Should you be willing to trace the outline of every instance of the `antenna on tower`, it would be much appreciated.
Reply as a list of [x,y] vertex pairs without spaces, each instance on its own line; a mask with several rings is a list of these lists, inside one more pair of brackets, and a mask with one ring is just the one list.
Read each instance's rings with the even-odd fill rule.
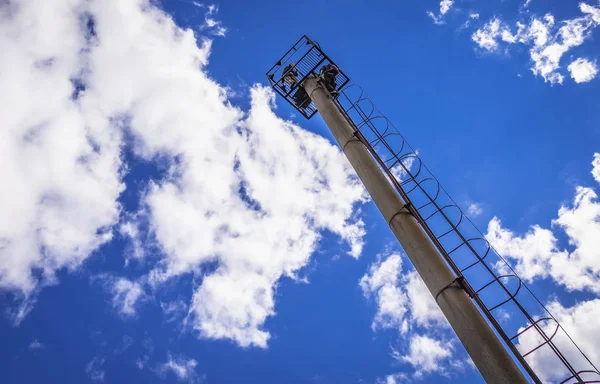
[[561,384],[580,383],[600,383],[600,372],[576,344],[561,325],[511,267],[495,250],[444,189],[402,135],[375,106],[360,86],[349,84],[349,77],[338,67],[334,78],[324,78],[320,69],[334,63],[313,40],[304,35],[266,74],[273,89],[290,103],[300,114],[309,119],[319,112],[368,191],[455,332],[487,383],[541,383],[546,374],[530,363],[536,357],[554,358],[552,380],[558,379]]

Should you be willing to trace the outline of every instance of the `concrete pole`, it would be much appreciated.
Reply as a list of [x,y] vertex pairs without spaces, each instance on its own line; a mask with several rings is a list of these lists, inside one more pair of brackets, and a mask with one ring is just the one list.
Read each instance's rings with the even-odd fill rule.
[[528,383],[524,376],[505,348],[464,290],[453,287],[441,290],[454,281],[455,276],[415,219],[404,206],[405,204],[379,167],[367,148],[353,135],[354,129],[329,95],[314,77],[305,80],[305,89],[359,177],[417,271],[434,298],[441,291],[437,299],[437,303],[478,369],[487,383],[508,384]]

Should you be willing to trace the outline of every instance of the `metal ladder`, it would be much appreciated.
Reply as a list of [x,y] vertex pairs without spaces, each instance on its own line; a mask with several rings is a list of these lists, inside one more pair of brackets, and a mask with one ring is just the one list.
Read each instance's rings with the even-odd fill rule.
[[[558,380],[559,384],[576,383],[600,383],[600,372],[575,343],[561,325],[510,266],[495,250],[444,189],[400,133],[374,105],[361,88],[353,84],[344,88],[336,102],[355,129],[355,135],[368,149],[406,204],[409,209],[457,277],[454,283],[467,292],[533,382],[542,383],[539,372],[535,372],[527,359],[544,350],[549,351],[562,364],[566,376]],[[525,339],[535,340],[535,344],[525,351],[518,341]],[[513,321],[511,326],[503,319],[510,315]],[[522,325],[517,329],[511,329],[516,321]]]

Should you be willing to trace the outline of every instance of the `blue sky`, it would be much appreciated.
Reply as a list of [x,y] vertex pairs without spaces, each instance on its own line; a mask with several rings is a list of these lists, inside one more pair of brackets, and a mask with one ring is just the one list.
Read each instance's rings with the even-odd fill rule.
[[[527,0],[484,1],[310,1],[302,3],[224,1],[213,5],[184,0],[154,1],[15,1],[0,5],[0,101],[3,106],[0,163],[3,176],[0,229],[1,373],[5,383],[62,382],[318,383],[483,382],[338,149],[319,116],[307,122],[266,88],[265,72],[304,33],[320,43],[327,54],[366,92],[413,146],[443,186],[560,321],[597,366],[600,361],[600,333],[595,328],[600,310],[600,253],[596,236],[600,229],[600,111],[597,107],[600,89],[597,71],[600,3]],[[549,383],[561,375],[546,354],[533,356],[531,363]],[[506,318],[514,328],[526,325]]]

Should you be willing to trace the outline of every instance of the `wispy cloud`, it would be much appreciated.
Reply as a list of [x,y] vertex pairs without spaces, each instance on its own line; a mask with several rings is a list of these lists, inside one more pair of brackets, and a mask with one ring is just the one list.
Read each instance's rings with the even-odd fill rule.
[[523,12],[529,9],[530,3],[531,5],[532,0],[525,0],[525,2],[521,5],[520,10],[522,12]]
[[105,372],[103,368],[105,363],[105,359],[100,357],[94,357],[91,361],[87,363],[85,367],[85,371],[92,381],[99,382],[103,382],[105,377]]
[[[536,75],[540,76],[547,82],[551,84],[562,84],[564,80],[564,75],[561,70],[561,62],[566,53],[572,49],[581,45],[590,38],[592,30],[600,24],[600,8],[581,2],[579,6],[582,16],[564,20],[557,23],[554,16],[549,13],[542,17],[534,16],[526,22],[517,22],[514,29],[498,17],[493,18],[472,34],[472,40],[483,50],[489,52],[496,52],[502,47],[508,49],[515,44],[522,44],[528,47],[532,64],[531,71]],[[577,82],[589,81],[595,77],[597,70],[595,64],[583,59],[578,59],[569,66],[572,78]]]
[[123,353],[129,349],[133,344],[134,343],[134,339],[130,336],[126,335],[124,335],[118,347],[112,352],[116,355],[119,355]]
[[431,11],[427,11],[427,15],[432,19],[434,23],[440,25],[445,23],[445,19],[444,21],[445,16],[449,11],[454,4],[454,0],[442,0],[440,3],[440,8],[439,13],[435,14],[435,13]]
[[182,300],[176,300],[178,301],[166,302],[161,302],[160,306],[166,318],[166,322],[172,322],[186,315],[188,309],[188,305]]
[[223,26],[222,22],[215,19],[219,9],[217,5],[213,4],[205,4],[194,1],[191,1],[193,5],[204,10],[205,10],[204,19],[204,24],[200,25],[199,29],[215,36],[219,36],[224,37],[227,32],[227,28]]
[[108,275],[100,275],[98,278],[103,281],[103,284],[108,293],[112,296],[111,301],[112,305],[122,317],[132,317],[136,316],[138,303],[147,299],[147,297],[140,282],[132,281],[125,278]]
[[174,375],[177,380],[178,381],[190,383],[200,383],[204,381],[205,377],[197,374],[196,369],[198,365],[197,360],[181,356],[173,357],[169,352],[167,361],[159,365],[155,370],[161,377],[166,377],[170,374]]
[[44,344],[40,343],[38,340],[34,340],[34,341],[30,343],[29,348],[31,350],[35,350],[42,349],[45,347]]

